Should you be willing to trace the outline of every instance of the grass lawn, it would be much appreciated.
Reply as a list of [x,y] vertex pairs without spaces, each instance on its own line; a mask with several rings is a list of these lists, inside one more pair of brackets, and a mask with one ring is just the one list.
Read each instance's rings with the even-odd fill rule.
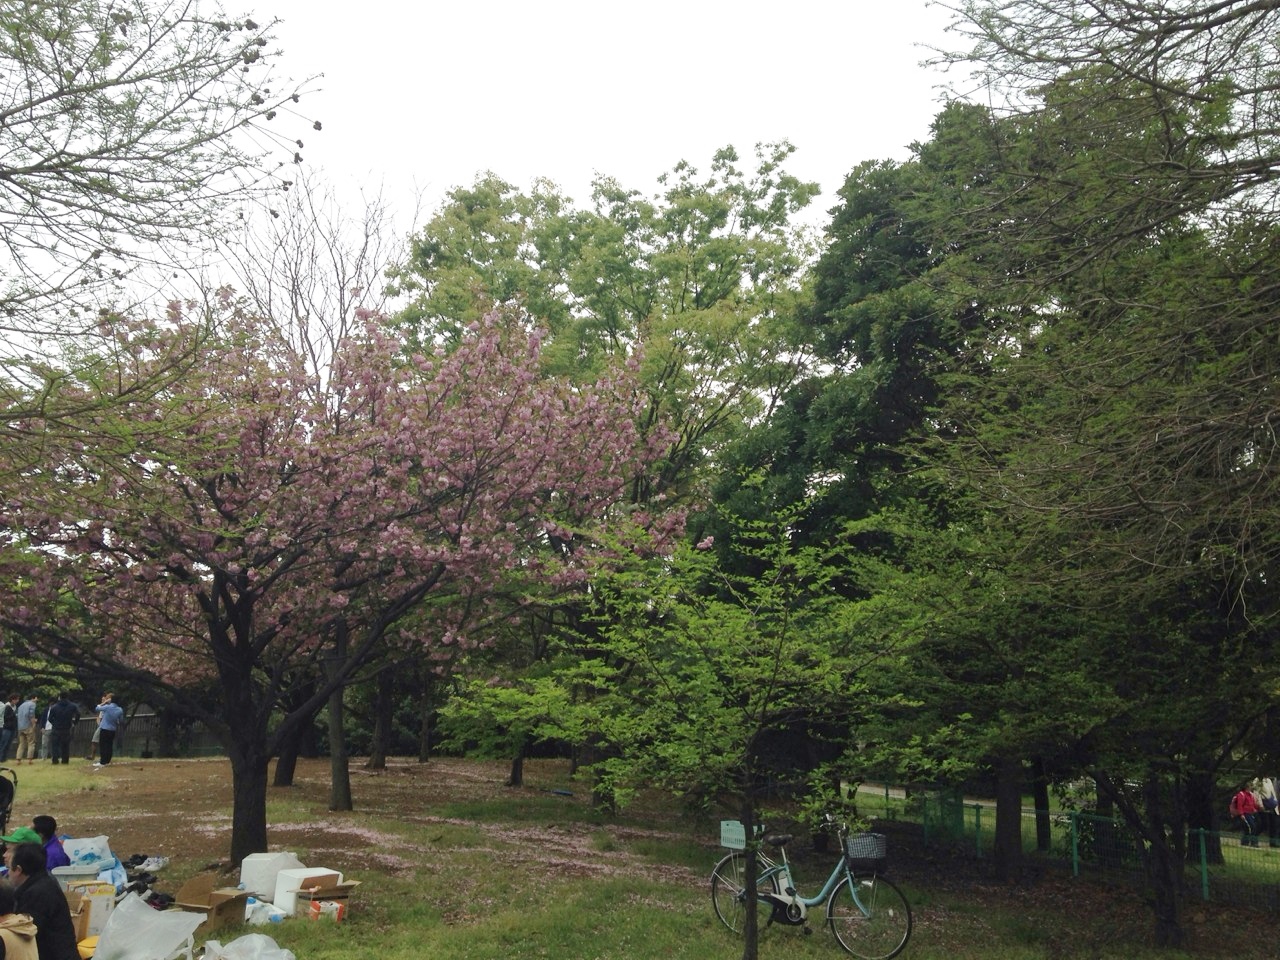
[[[419,763],[395,758],[384,772],[352,766],[356,812],[328,811],[328,761],[302,761],[294,788],[271,789],[268,804],[271,849],[292,851],[308,866],[332,868],[361,883],[346,923],[297,919],[261,927],[227,927],[208,936],[225,943],[247,932],[266,933],[303,960],[505,960],[513,956],[593,960],[740,957],[741,942],[718,923],[711,909],[706,878],[718,856],[718,818],[688,818],[656,796],[614,818],[590,809],[585,786],[569,778],[567,763],[529,761],[524,788],[504,787],[506,765],[451,759]],[[1193,903],[1187,911],[1191,950],[1165,953],[1150,947],[1151,919],[1148,906],[1134,894],[1051,873],[1008,886],[982,878],[971,863],[922,848],[904,824],[889,824],[891,874],[911,899],[917,925],[904,956],[922,960],[1201,957],[1241,958],[1267,955],[1280,934],[1280,923],[1272,917]],[[107,835],[118,857],[141,853],[171,857],[154,888],[172,894],[185,879],[208,869],[234,886],[239,872],[229,864],[230,772],[225,760],[125,760],[96,772],[86,763],[21,765],[10,827],[46,812],[57,817],[62,831],[75,836]],[[808,937],[799,928],[771,927],[762,932],[761,957],[838,959],[845,955],[819,920]],[[802,891],[814,890],[831,868],[831,854],[814,854],[795,841],[796,876]]]

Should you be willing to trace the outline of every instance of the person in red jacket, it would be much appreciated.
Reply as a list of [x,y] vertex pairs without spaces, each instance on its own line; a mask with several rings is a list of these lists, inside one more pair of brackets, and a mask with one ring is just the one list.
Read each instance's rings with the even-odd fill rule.
[[1260,805],[1258,798],[1246,785],[1240,789],[1233,797],[1230,803],[1229,810],[1230,814],[1243,822],[1244,832],[1241,842],[1244,846],[1259,846],[1257,826],[1257,821]]

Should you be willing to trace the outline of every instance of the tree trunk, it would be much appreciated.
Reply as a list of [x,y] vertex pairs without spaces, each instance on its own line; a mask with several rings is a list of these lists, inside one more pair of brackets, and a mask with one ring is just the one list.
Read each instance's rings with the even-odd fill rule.
[[1021,759],[1014,757],[1002,757],[997,760],[996,775],[996,816],[994,850],[994,863],[997,878],[1009,882],[1017,877],[1022,863],[1022,789],[1024,782],[1024,773]]
[[[616,812],[616,799],[611,791],[604,783],[598,772],[592,771],[591,805],[594,809],[610,812]],[[604,754],[596,740],[590,739],[580,747],[580,764],[589,767],[603,759]]]
[[1166,809],[1162,799],[1162,782],[1155,774],[1149,774],[1144,786],[1145,816],[1146,862],[1152,889],[1155,918],[1155,940],[1158,947],[1174,949],[1181,948],[1185,942],[1185,935],[1181,922],[1181,906],[1183,887],[1183,857],[1179,848],[1180,844],[1171,843],[1172,838],[1180,834],[1184,818],[1176,808],[1178,801],[1178,790],[1173,790],[1171,797],[1175,809]]
[[434,675],[428,672],[422,683],[422,695],[420,701],[420,722],[418,742],[418,762],[424,763],[429,761],[433,749],[431,720],[433,711]]
[[178,756],[176,730],[178,725],[176,716],[173,711],[160,707],[157,711],[157,720],[155,752],[159,758],[172,758]]
[[1096,810],[1097,818],[1093,832],[1093,854],[1103,866],[1116,867],[1123,861],[1119,851],[1115,827],[1113,820],[1115,812],[1113,800],[1108,792],[1099,782],[1095,789],[1097,800]]
[[250,854],[268,851],[266,801],[269,758],[264,751],[255,749],[256,743],[229,744],[228,752],[232,770],[233,807],[230,858],[232,867],[236,867]]
[[393,676],[390,670],[383,670],[377,674],[374,708],[374,723],[369,758],[366,764],[366,769],[386,770],[387,749],[390,738],[392,722],[392,694]]
[[1037,850],[1042,853],[1050,850],[1052,842],[1052,826],[1050,812],[1049,784],[1044,771],[1043,759],[1038,757],[1033,762],[1033,799],[1036,830]]
[[758,892],[757,883],[758,877],[756,853],[759,843],[755,835],[754,808],[749,790],[744,793],[740,808],[740,818],[744,827],[746,839],[744,881],[747,893],[744,921],[744,943],[742,960],[758,960],[759,931],[758,918]]
[[1185,943],[1185,936],[1181,923],[1181,863],[1176,861],[1167,842],[1152,843],[1150,871],[1155,919],[1155,943],[1162,948],[1181,948]]
[[275,768],[272,785],[276,787],[284,788],[293,787],[301,737],[300,729],[282,743]]
[[329,724],[331,787],[329,809],[333,811],[350,811],[354,809],[350,775],[350,767],[345,742],[345,736],[343,728],[344,718],[344,708],[342,704],[342,689],[338,688],[330,697],[329,710]]
[[[344,687],[338,684],[329,696],[328,709],[328,725],[331,769],[331,789],[329,809],[333,811],[353,811],[353,801],[344,726],[345,712],[343,699]],[[346,658],[346,628],[341,624],[336,631],[334,659],[328,665],[335,676],[341,669]]]
[[1204,831],[1204,847],[1206,861],[1211,864],[1222,864],[1224,861],[1215,808],[1216,785],[1213,775],[1208,772],[1190,774],[1186,779],[1185,796],[1190,841],[1187,845],[1187,860],[1198,865],[1200,860],[1200,831]]
[[511,764],[510,773],[506,785],[510,787],[519,787],[523,786],[523,767],[526,751],[527,741],[522,741],[513,758]]
[[[284,788],[293,786],[298,758],[303,754],[309,740],[314,738],[314,725],[309,719],[307,723],[298,723],[280,742],[273,779],[273,786]],[[316,692],[316,685],[313,678],[290,689],[287,695],[282,698],[282,711],[289,713],[305,704]]]
[[219,732],[231,764],[233,801],[231,843],[231,867],[238,867],[247,855],[268,851],[266,803],[268,771],[271,754],[268,735],[269,715],[255,699],[255,685],[252,681],[253,662],[239,649],[227,643],[230,654],[219,661],[223,727]]

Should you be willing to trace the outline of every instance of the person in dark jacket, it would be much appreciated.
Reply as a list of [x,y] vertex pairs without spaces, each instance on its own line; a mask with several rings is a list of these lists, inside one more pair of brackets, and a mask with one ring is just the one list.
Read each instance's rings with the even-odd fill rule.
[[30,916],[37,926],[36,944],[40,960],[80,960],[73,924],[63,890],[46,868],[46,853],[40,842],[28,842],[6,847],[6,858],[10,879],[14,886],[16,911]]
[[50,757],[51,762],[69,764],[70,746],[73,728],[80,715],[78,708],[70,700],[66,692],[61,692],[56,703],[49,710],[49,722],[52,728],[52,751]]
[[16,741],[18,729],[17,718],[17,711],[20,701],[19,695],[15,693],[9,696],[7,702],[0,704],[0,762],[5,762],[10,745]]

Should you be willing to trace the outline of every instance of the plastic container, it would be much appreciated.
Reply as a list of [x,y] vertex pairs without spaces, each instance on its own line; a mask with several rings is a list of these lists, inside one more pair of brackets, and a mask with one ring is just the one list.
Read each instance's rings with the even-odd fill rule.
[[244,858],[241,864],[239,883],[242,889],[261,898],[270,899],[274,894],[278,874],[283,870],[292,869],[303,869],[304,865],[293,852],[276,852],[251,854]]
[[69,884],[83,883],[97,880],[101,867],[97,864],[73,864],[68,866],[55,867],[50,871],[65,893]]

